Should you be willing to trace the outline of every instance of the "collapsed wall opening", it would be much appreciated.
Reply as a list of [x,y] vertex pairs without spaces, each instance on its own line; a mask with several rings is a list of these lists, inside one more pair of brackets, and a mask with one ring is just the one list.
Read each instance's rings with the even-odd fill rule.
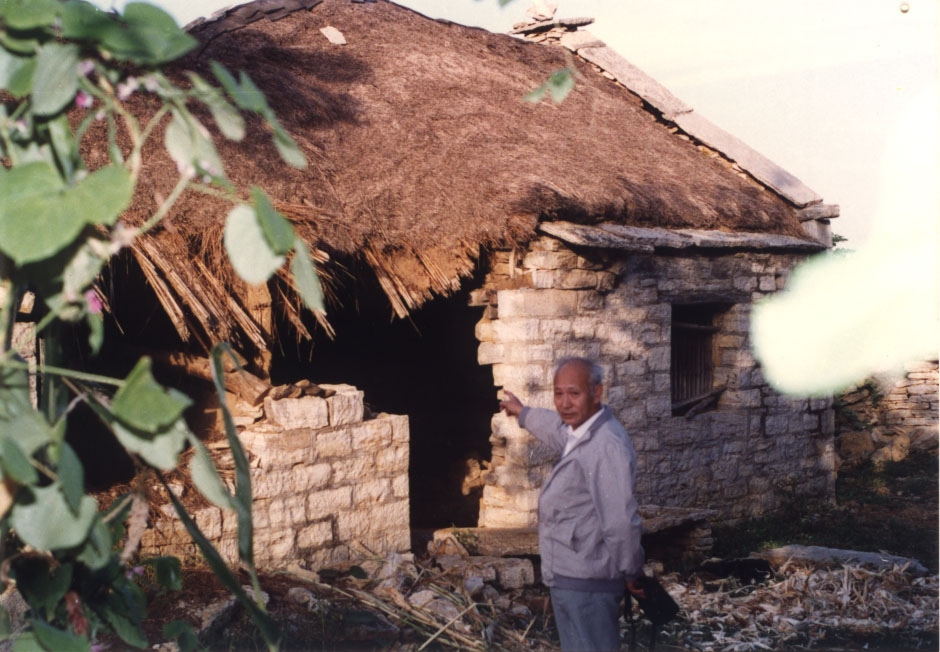
[[298,350],[275,351],[270,376],[275,385],[307,379],[320,383],[347,383],[363,391],[368,410],[403,415],[409,416],[411,524],[414,529],[477,525],[482,487],[481,467],[490,459],[490,419],[498,408],[491,370],[478,364],[475,326],[481,316],[479,308],[470,307],[468,290],[431,300],[404,320],[391,318],[387,299],[378,286],[359,282],[354,288],[344,287],[341,293],[345,305],[329,307],[328,317],[337,335],[331,340],[318,328],[312,344],[298,344]]

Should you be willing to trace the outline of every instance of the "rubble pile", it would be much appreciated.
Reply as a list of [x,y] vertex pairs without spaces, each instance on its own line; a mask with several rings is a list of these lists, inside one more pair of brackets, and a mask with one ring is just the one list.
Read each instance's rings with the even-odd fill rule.
[[736,579],[707,580],[697,575],[684,584],[675,574],[661,579],[681,608],[679,619],[666,627],[668,635],[689,648],[710,652],[732,652],[785,649],[794,645],[809,645],[836,638],[862,640],[888,637],[917,640],[938,632],[938,576],[912,574],[907,566],[873,569],[859,564],[828,568],[805,562],[788,561],[780,566],[772,579],[762,583],[744,584]]

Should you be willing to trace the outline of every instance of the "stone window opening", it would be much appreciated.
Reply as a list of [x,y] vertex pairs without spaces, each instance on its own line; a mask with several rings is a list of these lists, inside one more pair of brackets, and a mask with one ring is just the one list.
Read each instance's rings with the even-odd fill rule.
[[672,308],[671,331],[671,360],[670,367],[672,415],[690,417],[702,411],[713,408],[725,387],[714,387],[715,353],[715,336],[719,329],[718,325],[720,316],[729,308],[723,304],[704,303],[700,304],[674,304]]

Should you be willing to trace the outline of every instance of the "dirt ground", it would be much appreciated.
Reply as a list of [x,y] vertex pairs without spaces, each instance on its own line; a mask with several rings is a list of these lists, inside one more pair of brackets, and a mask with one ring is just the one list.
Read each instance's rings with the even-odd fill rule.
[[[876,477],[868,470],[846,471],[840,478],[838,506],[823,514],[808,512],[790,515],[807,534],[807,540],[782,542],[808,543],[913,556],[937,573],[938,517],[935,455],[932,462],[909,467],[907,476],[896,472]],[[349,588],[365,588],[368,582],[354,579],[348,572],[324,577],[317,586],[285,573],[265,574],[261,579],[262,590],[269,595],[268,609],[282,631],[281,650],[416,652],[420,650],[462,649],[442,637],[431,641],[431,632],[344,593]],[[504,592],[502,605],[478,603],[476,609],[481,630],[498,625],[488,649],[545,651],[559,649],[544,586],[537,584],[529,589]],[[210,571],[187,568],[182,592],[152,594],[146,630],[151,645],[165,640],[162,625],[173,620],[185,620],[198,630],[208,622],[207,607],[223,603],[231,597]],[[902,650],[938,649],[938,632],[916,630],[886,636],[875,631],[862,636],[831,630],[818,638],[807,637],[803,645],[764,649],[898,652]],[[236,608],[206,633],[201,643],[211,650],[262,650],[266,647],[245,615]],[[689,635],[696,627],[683,612],[659,634],[657,650],[729,650],[734,648],[708,645]],[[637,635],[638,650],[648,649],[649,623],[641,621]],[[678,582],[695,582],[695,570],[680,575]],[[419,570],[427,560],[425,555],[415,551]],[[624,622],[625,650],[631,633]],[[457,584],[443,589],[461,592]],[[835,537],[830,541],[820,540],[823,535]],[[246,574],[241,583],[250,584]]]

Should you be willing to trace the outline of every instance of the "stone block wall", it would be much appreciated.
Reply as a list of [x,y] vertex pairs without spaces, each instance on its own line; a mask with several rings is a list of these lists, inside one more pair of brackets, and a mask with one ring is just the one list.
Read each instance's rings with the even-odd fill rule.
[[937,453],[940,416],[938,390],[938,360],[909,363],[902,374],[879,375],[848,389],[837,397],[837,438],[842,464],[854,465],[870,458],[876,463],[903,460],[913,451]]
[[[637,494],[641,504],[716,509],[716,522],[733,521],[770,512],[795,494],[831,500],[835,485],[834,420],[831,399],[794,399],[779,395],[767,385],[749,347],[750,304],[782,288],[799,256],[767,253],[653,254],[573,250],[555,239],[543,237],[523,257],[497,252],[482,293],[489,304],[476,330],[479,363],[493,365],[494,385],[514,391],[528,405],[552,407],[553,361],[565,355],[586,355],[598,359],[605,371],[605,400],[624,423],[638,452]],[[496,414],[492,420],[493,458],[481,504],[480,527],[534,527],[539,487],[556,459],[506,415]],[[725,306],[716,317],[718,331],[713,338],[714,385],[726,387],[714,407],[691,418],[672,415],[670,359],[672,305],[706,303]]]
[[881,422],[888,427],[923,431],[936,437],[940,415],[938,408],[938,360],[912,363],[906,366],[906,374],[900,378],[882,378],[877,381],[883,394],[878,407]]
[[[409,468],[409,432],[407,416],[382,414],[364,420],[363,393],[349,385],[319,385],[333,394],[329,397],[303,396],[295,398],[265,399],[263,416],[246,427],[238,434],[250,460],[253,495],[253,518],[255,529],[255,561],[260,568],[279,568],[295,562],[313,569],[348,560],[353,554],[351,546],[379,553],[410,551]],[[172,554],[188,560],[200,557],[169,502],[152,511],[151,525],[142,539],[142,550],[147,555]],[[236,515],[199,501],[190,514],[228,562],[237,561]],[[223,469],[233,468],[225,445],[214,455]],[[194,497],[183,495],[184,503],[195,505]]]

